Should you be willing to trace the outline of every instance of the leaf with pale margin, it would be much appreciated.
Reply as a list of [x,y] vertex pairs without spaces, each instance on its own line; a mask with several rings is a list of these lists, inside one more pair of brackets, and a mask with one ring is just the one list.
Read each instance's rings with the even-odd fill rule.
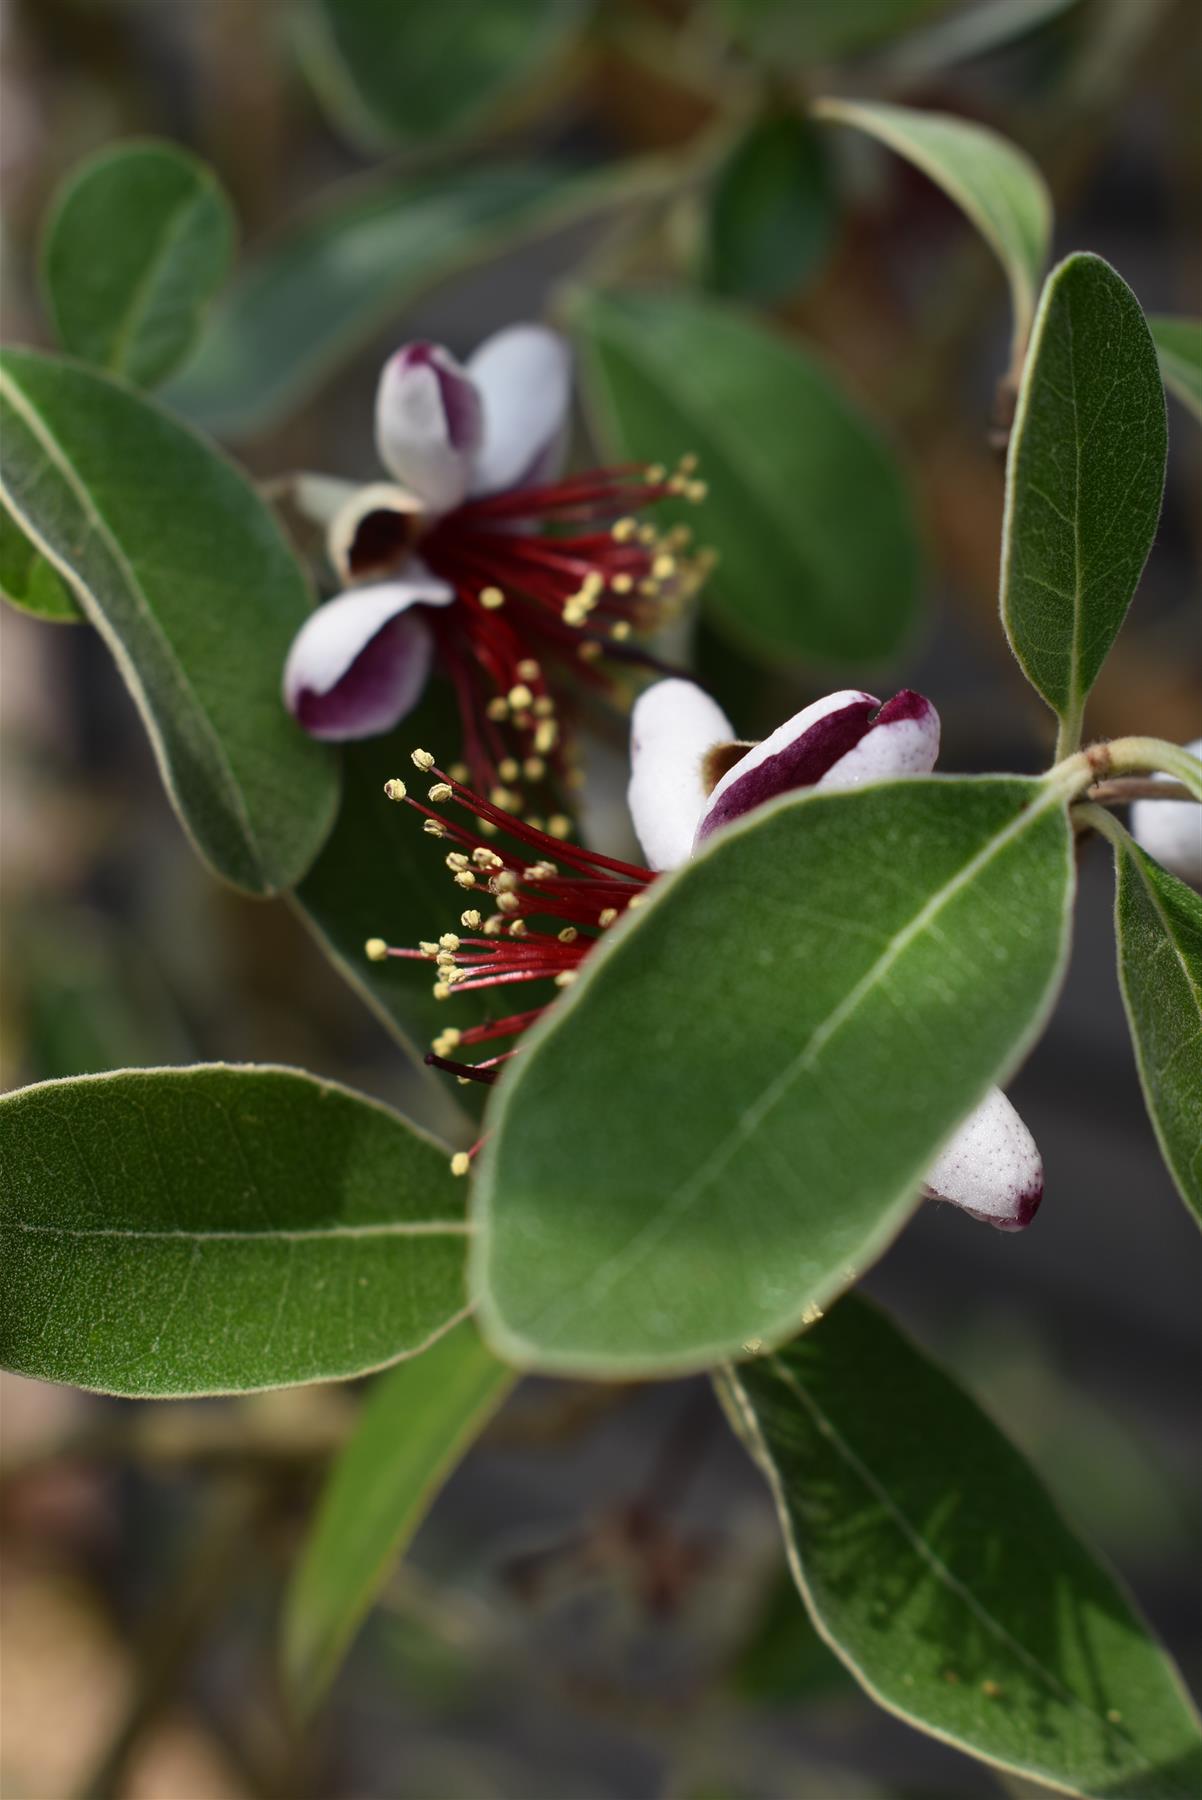
[[1165,383],[1171,392],[1198,418],[1202,421],[1202,321],[1185,317],[1149,316],[1147,322],[1156,346]]
[[1176,1670],[1111,1574],[1073,1533],[1025,1460],[964,1391],[905,1339],[878,1309],[852,1295],[813,1331],[776,1354],[726,1370],[718,1385],[735,1425],[773,1490],[797,1582],[817,1627],[875,1701],[917,1727],[984,1761],[1088,1800],[1191,1800],[1202,1776],[1202,1734]]
[[0,505],[0,597],[20,610],[52,623],[83,623],[84,616],[65,582],[29,540],[7,507]]
[[282,706],[279,677],[291,642],[310,611],[307,585],[270,512],[235,467],[155,403],[96,371],[31,352],[7,350],[0,361],[0,419],[3,425],[3,495],[24,530],[59,571],[69,577],[87,615],[103,635],[142,714],[169,794],[199,853],[219,875],[252,892],[268,893],[291,885],[312,862],[333,820],[338,794],[337,762],[331,750],[304,734]]
[[70,174],[53,201],[42,244],[42,275],[47,301],[60,342],[66,350],[140,386],[157,386],[183,361],[199,335],[207,309],[229,270],[236,233],[231,207],[211,168],[170,142],[136,141],[104,149]]
[[296,408],[381,331],[393,329],[404,308],[437,282],[524,240],[620,200],[626,185],[616,172],[579,175],[548,166],[500,164],[486,168],[398,180],[355,182],[329,193],[317,207],[292,223],[246,263],[216,312],[197,355],[166,393],[170,403],[205,428],[234,439],[265,430]]
[[202,1065],[189,1068],[137,1070],[47,1083],[0,1097],[0,1205],[6,1302],[0,1344],[2,1366],[40,1378],[118,1394],[160,1397],[243,1391],[358,1375],[421,1350],[465,1312],[463,1200],[443,1147],[386,1107],[338,1085],[284,1068]]
[[296,15],[296,37],[303,69],[331,118],[356,143],[368,149],[425,144],[476,126],[505,105],[512,107],[524,88],[544,79],[567,50],[586,13],[583,0],[490,0],[486,13],[474,8],[466,18],[461,6],[427,5],[408,8],[402,24],[393,0],[307,0]]
[[1202,1225],[1202,897],[1129,840],[1116,843],[1115,924],[1120,982],[1147,1107],[1166,1163],[1187,1205]]
[[[703,596],[716,625],[759,656],[859,660],[894,652],[913,623],[918,604],[919,550],[910,503],[898,465],[877,434],[827,374],[799,348],[727,304],[661,293],[580,294],[569,317],[580,355],[584,397],[597,433],[616,459],[647,458],[670,464],[685,453],[697,454],[708,490],[700,533],[720,558]],[[663,509],[664,517],[698,526],[697,510],[683,504]]]
[[416,1361],[410,1361],[381,1377],[368,1394],[354,1433],[327,1480],[307,1542],[288,1586],[282,1629],[282,1663],[286,1691],[299,1711],[309,1711],[332,1682],[355,1634],[390,1571],[409,1544],[440,1489],[513,1385],[515,1374],[487,1352],[470,1320],[464,1320]]
[[814,102],[814,117],[847,124],[873,136],[920,169],[957,204],[997,254],[1010,283],[1016,363],[1030,331],[1037,289],[1048,256],[1052,225],[1052,200],[1040,170],[1026,153],[991,129],[955,116],[884,103],[827,98]]
[[469,1272],[482,1330],[501,1356],[520,1365],[606,1377],[706,1368],[754,1339],[777,1343],[861,1274],[907,1220],[930,1160],[990,1085],[1011,1070],[1042,1024],[1064,963],[1074,873],[1065,807],[1050,787],[1025,779],[944,777],[792,797],[728,827],[692,862],[662,882],[595,954],[500,1083],[475,1190],[477,1231]]
[[1085,700],[1126,615],[1157,530],[1165,475],[1167,432],[1164,392],[1156,352],[1137,299],[1111,266],[1093,254],[1075,254],[1054,268],[1045,285],[1022,380],[1008,455],[1001,580],[1001,614],[1012,648],[1030,682],[1065,723],[1078,725]]

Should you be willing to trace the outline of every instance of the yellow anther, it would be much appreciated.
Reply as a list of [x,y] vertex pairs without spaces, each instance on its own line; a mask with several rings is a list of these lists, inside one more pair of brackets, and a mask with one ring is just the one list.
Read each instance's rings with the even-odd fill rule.
[[598,915],[598,923],[600,927],[606,928],[612,925],[619,916],[618,909],[611,907],[607,907]]
[[376,962],[384,960],[388,954],[388,947],[384,939],[374,937],[367,940],[364,947],[366,957],[371,961]]
[[451,764],[448,773],[453,780],[466,784],[470,776],[470,771],[466,763],[458,761]]
[[449,996],[451,991],[449,985],[444,981],[440,980],[433,984],[432,992],[435,999],[439,1001],[446,1000]]
[[451,799],[454,791],[450,784],[445,782],[437,782],[431,786],[428,792],[428,798],[433,803],[442,803]]
[[510,689],[507,697],[510,705],[513,709],[518,710],[530,706],[534,697],[532,692],[528,686],[520,683]]
[[384,785],[384,791],[387,798],[392,801],[402,801],[406,798],[407,790],[405,783],[398,778],[390,778]]
[[470,1169],[471,1159],[467,1152],[461,1151],[456,1153],[451,1157],[450,1166],[452,1174],[457,1177],[462,1177],[467,1175]]
[[508,933],[511,938],[519,938],[524,937],[527,933],[527,928],[525,920],[519,917],[512,920],[508,928]]
[[423,830],[428,834],[438,838],[446,836],[446,828],[442,822],[438,820],[428,818],[423,821]]
[[433,1041],[432,1048],[437,1055],[447,1056],[460,1045],[462,1035],[459,1029],[452,1027],[443,1030]]
[[524,872],[525,879],[530,882],[541,882],[554,878],[558,873],[557,866],[548,860],[543,859],[528,867]]
[[591,639],[578,646],[577,654],[580,659],[587,662],[597,660],[602,654],[602,646],[596,639]]
[[533,830],[542,831],[544,828],[544,821],[540,815],[527,814],[526,817],[526,822]]
[[708,492],[707,484],[703,481],[697,480],[689,483],[685,491],[685,496],[691,503],[700,503],[706,499]]
[[536,698],[533,704],[533,711],[536,717],[544,718],[553,716],[555,708],[553,699],[547,694]]
[[506,921],[498,914],[493,914],[485,921],[483,929],[484,935],[491,937],[499,936]]
[[520,679],[526,682],[532,682],[538,680],[541,676],[541,665],[534,658],[524,658],[516,666],[516,671]]
[[498,772],[502,780],[507,783],[513,783],[519,779],[521,771],[519,763],[513,757],[507,757],[501,761],[498,767]]
[[546,764],[539,756],[530,756],[524,760],[521,771],[527,780],[534,782],[540,781],[546,773]]
[[502,892],[497,895],[496,902],[499,910],[504,914],[512,915],[520,910],[521,901],[515,893],[509,892]]
[[431,753],[421,748],[415,748],[411,754],[411,760],[416,767],[423,772],[427,772],[435,766],[435,758]]
[[678,467],[684,474],[692,474],[698,466],[699,459],[696,453],[689,452],[684,454],[679,458]]
[[501,873],[494,876],[490,882],[490,888],[494,893],[515,892],[519,884],[517,875],[512,870],[502,869]]
[[563,604],[562,617],[566,624],[573,627],[581,627],[587,620],[590,608],[583,595],[575,594],[568,597]]
[[561,988],[565,988],[572,984],[577,978],[578,971],[571,969],[561,971],[555,978],[555,985]]
[[633,910],[645,903],[646,897],[645,893],[637,893],[630,898],[627,902],[627,910]]
[[479,911],[475,909],[467,909],[461,915],[461,924],[465,929],[475,932],[479,930],[482,922],[482,917]]
[[489,797],[493,805],[505,811],[512,812],[520,812],[522,801],[521,795],[514,790],[498,785],[491,790]]
[[612,579],[611,586],[615,594],[624,595],[632,592],[634,581],[632,575],[627,572],[617,573]]
[[419,940],[419,949],[424,956],[432,958],[437,957],[439,946],[436,941],[423,940]]
[[477,846],[472,852],[472,861],[478,868],[486,870],[504,867],[503,859],[494,851],[484,846]]
[[592,598],[603,592],[605,585],[604,576],[598,571],[594,569],[587,572],[581,583],[581,593],[586,597]]
[[625,641],[631,634],[632,627],[628,620],[620,619],[612,626],[610,636],[616,641]]
[[616,542],[621,543],[629,542],[636,536],[638,529],[638,524],[635,518],[627,516],[616,521],[611,529],[611,536]]
[[476,885],[476,875],[468,868],[459,872],[455,875],[454,880],[461,888],[470,889]]
[[659,580],[665,580],[671,577],[676,571],[676,562],[674,556],[667,551],[663,551],[654,558],[651,570],[652,576]]
[[556,814],[548,818],[547,827],[548,834],[558,839],[567,839],[571,832],[571,821],[566,815]]
[[479,599],[481,606],[488,610],[495,610],[501,608],[505,602],[505,596],[501,589],[494,585],[489,585],[480,590]]
[[639,542],[648,547],[655,547],[658,543],[658,533],[654,525],[647,522],[638,528],[637,536]]
[[464,852],[456,851],[447,854],[445,860],[446,866],[454,872],[465,870],[470,866],[468,857]]
[[553,718],[545,718],[538,723],[534,735],[534,747],[539,754],[545,755],[554,749],[558,736],[558,724]]
[[656,485],[662,482],[666,475],[666,467],[661,463],[655,463],[647,466],[645,470],[645,480],[652,485]]
[[487,702],[485,710],[487,718],[494,722],[503,722],[509,717],[509,703],[503,696],[496,696]]
[[439,944],[443,950],[453,953],[460,948],[460,939],[456,934],[448,932],[440,935]]
[[568,944],[575,942],[579,935],[576,927],[568,926],[560,930],[557,935],[558,939],[561,943]]

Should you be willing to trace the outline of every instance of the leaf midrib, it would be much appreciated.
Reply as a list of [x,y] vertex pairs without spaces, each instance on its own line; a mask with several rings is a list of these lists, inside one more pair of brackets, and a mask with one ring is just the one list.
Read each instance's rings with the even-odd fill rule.
[[257,1243],[281,1243],[386,1237],[469,1235],[473,1227],[465,1220],[395,1221],[377,1224],[323,1226],[258,1230],[215,1229],[211,1231],[170,1228],[102,1227],[68,1227],[15,1219],[8,1221],[13,1230],[74,1240],[131,1239],[141,1242],[180,1241],[202,1245],[220,1242]]

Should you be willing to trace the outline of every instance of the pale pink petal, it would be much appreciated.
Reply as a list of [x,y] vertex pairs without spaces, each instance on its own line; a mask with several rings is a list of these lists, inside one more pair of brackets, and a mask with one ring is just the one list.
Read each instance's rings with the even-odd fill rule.
[[416,703],[428,678],[434,643],[421,611],[424,606],[448,604],[454,597],[453,590],[423,569],[419,577],[350,590],[316,609],[294,640],[284,669],[283,692],[287,707],[312,736],[336,740],[369,737],[391,729]]
[[487,339],[470,358],[466,370],[480,391],[483,409],[483,437],[471,476],[470,492],[481,496],[547,480],[556,473],[565,447],[571,396],[571,354],[562,336],[542,326],[519,325],[504,329]]
[[[1130,829],[1138,844],[1158,862],[1181,879],[1197,887],[1202,887],[1202,804],[1189,800],[1174,801],[1140,800],[1131,805]],[[1202,759],[1202,738],[1184,746],[1190,754]],[[1161,775],[1157,779],[1168,780],[1169,776]]]
[[704,758],[715,746],[732,741],[733,729],[719,706],[700,687],[689,681],[674,678],[658,682],[640,695],[633,708],[631,726],[631,776],[627,798],[635,830],[651,869],[673,869],[688,859],[706,799]]
[[1032,1221],[1043,1197],[1043,1163],[1033,1138],[1004,1093],[994,1088],[953,1136],[927,1173],[924,1187],[928,1198],[948,1200],[978,1219],[1004,1230],[1020,1230]]
[[420,341],[403,347],[385,364],[376,393],[376,437],[378,453],[386,467],[434,513],[444,513],[459,505],[466,494],[483,432],[483,406],[475,382],[445,347]]

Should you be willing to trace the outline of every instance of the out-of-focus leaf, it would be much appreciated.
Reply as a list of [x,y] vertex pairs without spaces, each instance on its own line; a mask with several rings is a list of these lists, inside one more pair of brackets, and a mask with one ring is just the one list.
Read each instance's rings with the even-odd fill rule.
[[945,19],[939,19],[890,50],[886,61],[892,79],[917,79],[1007,46],[1055,21],[1077,4],[1079,0],[973,0],[969,5],[961,5]]
[[0,504],[0,597],[19,609],[54,623],[83,622],[84,616],[63,579],[32,544],[7,508]]
[[1202,1778],[1202,1733],[1177,1671],[1107,1570],[1072,1532],[1024,1459],[961,1389],[906,1341],[882,1313],[850,1296],[817,1329],[778,1353],[728,1370],[719,1384],[733,1421],[772,1487],[799,1588],[820,1630],[874,1700],[916,1726],[987,1762],[1090,1800],[1189,1800]]
[[1165,383],[1171,392],[1200,419],[1202,419],[1202,320],[1163,316],[1150,316],[1147,321],[1156,346]]
[[297,19],[297,36],[303,67],[329,115],[355,141],[369,148],[422,144],[476,126],[546,72],[548,65],[568,48],[586,13],[585,0],[487,0],[448,0],[398,9],[394,0],[306,0]]
[[789,293],[815,269],[829,249],[836,221],[836,203],[826,151],[820,137],[804,119],[793,113],[783,113],[759,119],[739,141],[717,174],[709,199],[706,271],[711,286],[720,293],[768,302]]
[[1165,398],[1156,352],[1137,299],[1111,266],[1093,254],[1075,254],[1056,267],[1045,285],[1022,380],[1008,457],[1001,583],[1001,615],[1014,652],[1029,680],[1063,722],[1066,741],[1075,748],[1084,702],[1125,617],[1155,535],[1164,485],[1167,442]]
[[71,579],[88,616],[105,638],[144,718],[169,795],[197,849],[218,874],[251,892],[266,893],[291,885],[309,866],[328,830],[337,804],[338,765],[330,748],[307,737],[287,714],[280,696],[280,676],[290,643],[310,611],[306,584],[270,513],[238,470],[155,403],[89,368],[26,351],[7,351],[0,367],[4,499],[37,545]]
[[777,63],[786,58],[791,64],[827,61],[850,55],[890,39],[947,10],[953,0],[854,0],[854,5],[845,0],[722,0],[722,8],[731,28],[761,60]]
[[844,1666],[818,1634],[800,1598],[794,1581],[784,1573],[772,1588],[755,1629],[732,1670],[732,1682],[740,1698],[771,1706],[797,1705],[852,1686]]
[[1064,963],[1072,882],[1071,832],[1053,787],[1019,779],[942,777],[787,798],[725,828],[595,951],[498,1085],[475,1191],[477,1230],[468,1262],[482,1330],[502,1356],[521,1365],[608,1378],[708,1367],[753,1340],[778,1343],[862,1273],[908,1217],[927,1165],[993,1080],[1005,1077],[1041,1025]]
[[915,618],[920,557],[911,509],[898,467],[874,430],[822,369],[803,351],[722,302],[642,292],[579,295],[571,314],[585,394],[597,432],[617,458],[646,458],[670,463],[684,453],[697,453],[708,491],[704,508],[680,513],[719,554],[719,565],[707,585],[706,600],[716,624],[762,656],[845,660],[878,658],[896,649]]
[[880,140],[927,174],[960,207],[997,254],[1010,283],[1016,365],[1030,331],[1037,289],[1048,255],[1052,223],[1052,201],[1041,171],[1027,154],[991,129],[953,116],[889,104],[830,98],[814,103],[814,116],[853,126]]
[[1202,897],[1129,840],[1116,842],[1116,897],[1115,922],[1120,980],[1145,1098],[1164,1159],[1186,1203],[1202,1225]]
[[191,154],[169,143],[137,141],[106,149],[69,175],[52,206],[42,247],[42,272],[48,303],[63,348],[141,386],[157,385],[181,363],[199,334],[205,311],[228,272],[235,237],[232,210],[212,170]]
[[364,1373],[422,1349],[464,1311],[462,1186],[450,1173],[446,1151],[394,1112],[343,1087],[286,1068],[213,1066],[133,1071],[41,1084],[0,1098],[0,1214],[5,1305],[0,1335],[0,1362],[17,1372],[112,1393],[159,1397],[253,1390]]
[[282,1658],[286,1689],[299,1711],[309,1710],[331,1683],[354,1635],[396,1560],[402,1555],[443,1484],[513,1384],[514,1374],[487,1351],[470,1321],[464,1320],[417,1360],[410,1360],[382,1377],[369,1393],[353,1436],[334,1467],[323,1492],[314,1524],[289,1586],[283,1621]]
[[288,227],[247,262],[216,312],[196,356],[167,393],[172,404],[206,428],[235,439],[267,428],[309,397],[322,382],[402,312],[419,294],[447,276],[510,247],[535,232],[553,229],[577,215],[613,202],[624,190],[624,182],[608,174],[572,176],[559,169],[528,164],[492,166],[417,179],[355,182]]

